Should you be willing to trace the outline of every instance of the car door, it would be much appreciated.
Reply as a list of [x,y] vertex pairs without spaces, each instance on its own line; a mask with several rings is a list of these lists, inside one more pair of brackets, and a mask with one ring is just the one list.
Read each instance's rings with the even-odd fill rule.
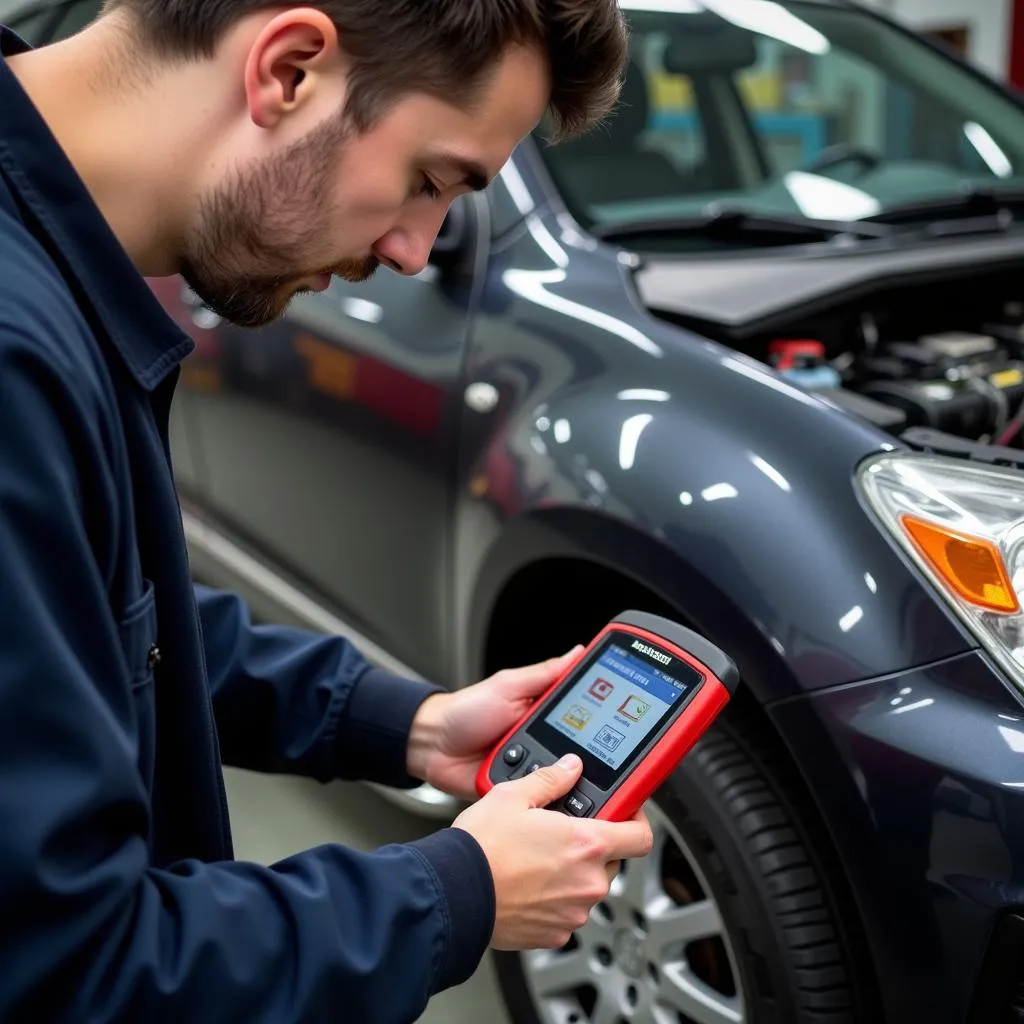
[[196,407],[208,484],[202,503],[262,556],[326,599],[346,618],[396,656],[427,676],[441,678],[448,593],[450,484],[460,374],[472,294],[474,237],[478,214],[475,197],[466,197],[454,206],[424,273],[407,279],[382,268],[370,282],[354,285],[337,279],[325,293],[299,296],[281,321],[257,331],[237,329],[196,310],[208,337],[181,383]]

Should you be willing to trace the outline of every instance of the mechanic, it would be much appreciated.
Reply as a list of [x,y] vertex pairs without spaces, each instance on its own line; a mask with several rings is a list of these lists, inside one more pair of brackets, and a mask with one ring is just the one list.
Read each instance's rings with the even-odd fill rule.
[[614,105],[627,47],[616,0],[315,0],[304,6],[260,0],[111,0],[97,22],[67,41],[32,51],[10,31],[0,33],[0,814],[0,1020],[43,1022],[412,1021],[434,993],[468,979],[487,949],[558,947],[606,893],[621,860],[647,854],[653,838],[644,818],[615,825],[545,811],[580,775],[579,759],[499,787],[433,836],[367,854],[328,844],[267,867],[234,860],[220,765],[408,787],[423,781],[468,799],[480,759],[558,673],[562,660],[509,671],[455,694],[375,669],[345,640],[255,625],[237,596],[192,585],[170,464],[167,417],[182,361],[192,344],[165,315],[144,278],[180,273],[214,312],[254,328],[278,318],[296,290],[325,288],[332,273],[363,280],[381,264],[404,275],[420,272],[451,201],[469,188],[483,188],[547,111],[563,134],[587,128]]

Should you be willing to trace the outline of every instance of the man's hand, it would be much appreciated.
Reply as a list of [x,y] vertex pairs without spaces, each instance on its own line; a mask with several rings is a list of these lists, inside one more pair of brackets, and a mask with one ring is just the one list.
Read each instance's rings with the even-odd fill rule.
[[652,850],[653,834],[642,812],[635,820],[619,823],[577,818],[544,807],[569,792],[581,774],[582,762],[572,754],[558,763],[521,778],[501,783],[457,818],[452,825],[471,834],[480,846],[490,864],[496,895],[496,922],[490,945],[497,950],[522,950],[561,947],[567,943],[573,931],[585,924],[593,907],[605,898],[623,859],[644,857]]
[[434,695],[424,702],[413,721],[407,753],[407,766],[410,775],[454,796],[469,800],[476,799],[475,775],[482,761],[505,734],[526,712],[534,701],[555,681],[582,648],[578,646],[565,655],[525,668],[503,670],[486,680],[455,693]]

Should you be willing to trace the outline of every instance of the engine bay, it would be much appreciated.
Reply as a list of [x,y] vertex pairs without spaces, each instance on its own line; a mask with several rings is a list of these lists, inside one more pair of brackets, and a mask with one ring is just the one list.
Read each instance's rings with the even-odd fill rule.
[[1024,291],[1019,270],[1004,270],[881,287],[852,299],[837,296],[834,301],[818,305],[815,313],[791,319],[777,318],[769,330],[738,337],[705,322],[699,330],[774,367],[781,374],[840,407],[897,436],[909,428],[927,428],[974,441],[1024,449]]

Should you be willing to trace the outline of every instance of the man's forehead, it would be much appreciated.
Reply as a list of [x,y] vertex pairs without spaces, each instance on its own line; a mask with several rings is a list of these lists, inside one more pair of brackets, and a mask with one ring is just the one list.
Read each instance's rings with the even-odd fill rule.
[[475,101],[466,105],[454,103],[437,95],[414,93],[396,107],[394,129],[417,140],[418,159],[452,174],[473,191],[484,191],[499,172],[523,138],[538,126],[550,103],[550,84],[542,58],[530,49],[508,54]]

